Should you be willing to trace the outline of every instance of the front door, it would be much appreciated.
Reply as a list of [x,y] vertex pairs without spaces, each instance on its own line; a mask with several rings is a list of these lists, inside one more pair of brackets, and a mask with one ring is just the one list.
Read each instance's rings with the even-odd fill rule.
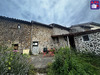
[[39,53],[38,42],[39,41],[33,41],[32,50],[32,54],[34,55],[38,55]]

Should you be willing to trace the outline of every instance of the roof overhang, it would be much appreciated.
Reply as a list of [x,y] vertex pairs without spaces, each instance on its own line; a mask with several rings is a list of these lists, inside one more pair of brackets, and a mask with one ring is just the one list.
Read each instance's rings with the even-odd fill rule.
[[81,32],[73,33],[67,34],[57,35],[53,35],[50,37],[56,37],[69,36],[78,36],[88,34],[99,32],[100,32],[100,29],[95,29],[97,30],[92,30]]

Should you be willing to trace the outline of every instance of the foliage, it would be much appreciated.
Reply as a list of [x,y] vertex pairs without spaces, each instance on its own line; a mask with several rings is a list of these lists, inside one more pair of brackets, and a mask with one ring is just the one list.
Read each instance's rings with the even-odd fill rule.
[[54,53],[55,55],[56,49],[54,48],[52,48],[48,51]]
[[100,56],[98,55],[93,54],[95,53],[80,53],[76,55],[78,56],[83,60],[86,62],[87,62],[94,66],[98,68],[98,71],[97,69],[98,73],[97,75],[99,75],[100,71]]
[[95,67],[89,63],[88,63],[80,58],[81,57],[76,57],[79,55],[77,55],[67,47],[65,48],[60,48],[58,52],[55,56],[55,61],[51,64],[53,65],[49,66],[48,75],[98,75],[97,72],[98,68]]
[[28,74],[32,75],[30,74],[34,75],[35,74],[34,70],[34,66],[32,69],[32,66],[30,62],[28,61],[29,59],[30,58],[26,55],[21,54],[18,52],[13,52],[10,47],[9,49],[7,48],[2,48],[1,46],[0,51],[0,75],[28,75]]

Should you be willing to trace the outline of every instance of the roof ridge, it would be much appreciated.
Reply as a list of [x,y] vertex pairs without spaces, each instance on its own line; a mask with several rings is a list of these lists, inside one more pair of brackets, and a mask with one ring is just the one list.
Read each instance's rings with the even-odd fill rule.
[[4,16],[0,16],[0,18],[5,19],[11,20],[15,21],[13,20],[21,22],[31,23],[31,22],[19,19],[15,18],[12,18]]
[[49,25],[49,26],[56,27],[60,27],[65,29],[70,30],[70,28],[64,26],[54,23],[50,24]]
[[98,24],[100,23],[92,22],[86,22],[88,23],[83,23],[72,25],[70,26],[73,27],[78,26],[86,24]]
[[40,22],[34,21],[32,19],[31,23],[34,24],[43,26],[51,28],[53,27],[48,25],[49,24],[44,24]]

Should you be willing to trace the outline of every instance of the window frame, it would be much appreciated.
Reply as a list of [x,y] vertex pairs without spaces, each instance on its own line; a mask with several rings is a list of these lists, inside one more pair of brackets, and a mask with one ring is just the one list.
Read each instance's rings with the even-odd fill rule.
[[38,41],[33,41],[33,45],[32,43],[33,46],[38,46],[39,42],[38,44]]
[[83,41],[89,41],[90,39],[89,40],[89,35],[87,34],[88,35],[83,35],[82,37]]
[[55,43],[59,43],[59,37],[54,37],[52,38]]

